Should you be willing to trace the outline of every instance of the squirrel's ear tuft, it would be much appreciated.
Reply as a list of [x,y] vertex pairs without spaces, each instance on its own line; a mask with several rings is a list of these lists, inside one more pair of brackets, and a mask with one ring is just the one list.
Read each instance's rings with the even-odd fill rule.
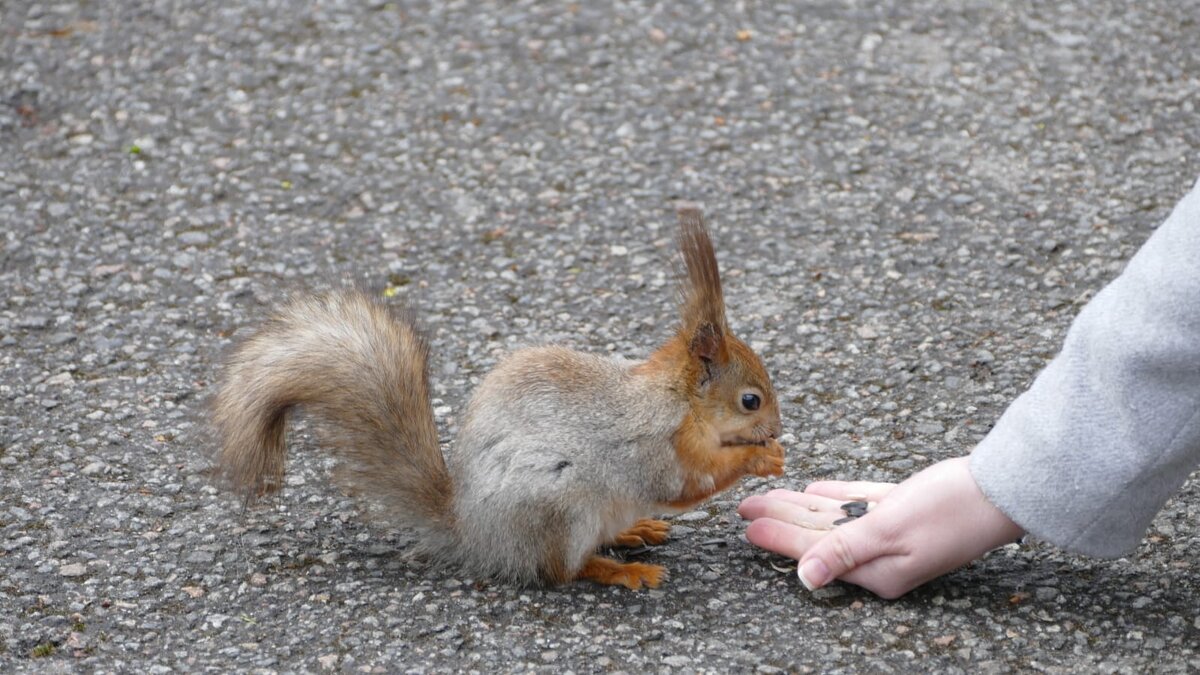
[[707,363],[711,363],[720,360],[721,349],[723,341],[723,335],[719,328],[710,323],[701,323],[690,335],[688,346],[689,352],[695,357]]
[[693,341],[699,336],[701,326],[708,324],[715,334],[718,346],[726,331],[726,319],[719,271],[712,243],[701,213],[697,208],[678,209],[679,231],[679,246],[686,269],[686,278],[683,289],[683,329],[692,334]]

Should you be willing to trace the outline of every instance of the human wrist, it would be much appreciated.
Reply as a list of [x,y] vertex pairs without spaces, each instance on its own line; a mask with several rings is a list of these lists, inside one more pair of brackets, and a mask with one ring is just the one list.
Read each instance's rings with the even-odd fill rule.
[[971,505],[971,516],[978,524],[977,535],[984,552],[1018,540],[1025,535],[1025,530],[989,499],[980,487],[970,470],[968,457],[960,457],[947,461],[955,464],[954,468],[966,492],[966,503]]

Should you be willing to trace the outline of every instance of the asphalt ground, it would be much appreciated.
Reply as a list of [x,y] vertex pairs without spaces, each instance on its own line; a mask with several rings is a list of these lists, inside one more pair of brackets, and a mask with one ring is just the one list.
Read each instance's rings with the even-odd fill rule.
[[[966,453],[1054,353],[1078,307],[1114,276],[1200,173],[1200,65],[1196,2],[980,2],[646,3],[10,1],[0,3],[0,671],[337,671],[1079,672],[1193,671],[1199,667],[1197,484],[1169,502],[1134,555],[1113,562],[1074,557],[1037,541],[1012,546],[893,602],[843,584],[809,595],[783,560],[747,545],[735,503],[749,493],[831,477],[897,480],[939,459]],[[676,520],[672,542],[636,557],[669,567],[673,578],[658,590],[637,592],[585,584],[530,590],[431,567],[408,557],[409,535],[367,522],[356,503],[329,484],[329,463],[304,424],[293,433],[288,483],[281,495],[249,510],[210,481],[204,404],[226,348],[290,292],[358,283],[414,308],[432,336],[435,405],[443,438],[450,441],[471,386],[510,348],[550,342],[638,357],[669,335],[674,317],[672,211],[681,200],[702,204],[715,230],[733,328],[764,357],[781,396],[789,457],[786,478],[748,481]]]

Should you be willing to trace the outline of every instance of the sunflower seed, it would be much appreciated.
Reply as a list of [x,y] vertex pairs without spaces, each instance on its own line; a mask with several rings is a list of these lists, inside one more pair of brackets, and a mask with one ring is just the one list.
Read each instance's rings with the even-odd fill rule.
[[863,501],[854,501],[841,505],[841,508],[848,516],[855,517],[859,517],[866,514],[869,507],[867,502]]

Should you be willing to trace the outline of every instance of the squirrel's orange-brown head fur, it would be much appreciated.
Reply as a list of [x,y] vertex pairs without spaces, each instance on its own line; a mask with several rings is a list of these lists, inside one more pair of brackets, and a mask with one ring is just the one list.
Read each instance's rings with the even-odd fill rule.
[[679,245],[686,270],[682,290],[682,320],[677,334],[650,357],[648,365],[657,370],[675,369],[678,387],[688,396],[692,410],[713,427],[722,445],[763,444],[779,434],[781,425],[778,404],[767,372],[758,356],[741,340],[731,334],[728,328],[719,271],[712,243],[700,212],[695,209],[679,210]]

